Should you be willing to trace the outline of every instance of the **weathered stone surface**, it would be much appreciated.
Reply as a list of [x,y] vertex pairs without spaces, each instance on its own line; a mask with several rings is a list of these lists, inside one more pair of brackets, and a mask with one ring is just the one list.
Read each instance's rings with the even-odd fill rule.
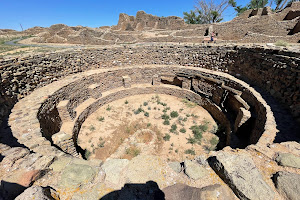
[[300,175],[298,174],[291,173],[287,172],[277,172],[274,176],[274,180],[273,178],[276,187],[279,193],[285,197],[286,199],[293,200],[298,200],[300,196]]
[[179,173],[182,171],[182,167],[180,163],[178,162],[171,162],[167,164],[176,172]]
[[52,163],[49,168],[56,172],[58,172],[64,169],[72,160],[72,158],[70,157],[60,157],[60,158]]
[[38,170],[31,170],[33,171],[24,172],[26,173],[22,174],[18,182],[18,184],[19,184],[25,187],[29,187],[31,184],[32,183],[39,177],[40,173],[40,171]]
[[26,189],[25,191],[15,198],[15,200],[34,200],[32,199],[41,200],[55,200],[53,199],[55,198],[51,197],[50,192],[43,188],[39,186],[33,186],[31,187]]
[[278,164],[284,166],[289,167],[300,168],[300,157],[289,153],[279,153],[275,160],[276,160]]
[[197,180],[201,178],[203,178],[208,175],[208,173],[206,169],[202,166],[196,162],[189,160],[185,160],[184,163],[184,168],[186,175],[195,180]]
[[215,156],[209,158],[209,163],[215,171],[232,189],[237,196],[242,199],[270,200],[274,198],[274,191],[270,187],[263,179],[261,174],[256,167],[253,161],[250,157],[250,155],[244,154],[237,154],[226,152],[219,151],[221,152],[217,152]]
[[120,178],[122,172],[126,167],[129,163],[129,160],[125,159],[109,159],[111,160],[107,160],[102,166],[102,168],[106,174],[106,176],[105,181],[109,181],[111,183],[115,184],[119,184]]
[[131,183],[144,183],[148,181],[154,181],[159,185],[165,182],[165,164],[161,158],[157,156],[147,155],[139,155],[131,160],[126,171],[126,177],[129,181]]
[[181,200],[185,199],[188,200],[197,200],[201,199],[206,200],[210,199],[223,200],[227,200],[236,199],[233,193],[229,190],[225,188],[225,187],[218,184],[212,185],[202,188],[190,187],[190,186],[179,183],[165,188],[164,187],[163,191],[165,195],[165,199],[168,200]]
[[91,181],[92,181],[96,174],[95,170],[90,166],[86,165],[70,164],[72,165],[68,165],[62,172],[61,178],[59,182],[59,186],[61,187],[68,188],[75,188],[82,184],[85,184]]

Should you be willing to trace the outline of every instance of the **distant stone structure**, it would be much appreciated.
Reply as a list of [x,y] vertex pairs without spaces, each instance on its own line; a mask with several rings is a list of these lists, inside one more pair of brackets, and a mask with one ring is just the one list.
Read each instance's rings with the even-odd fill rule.
[[143,11],[138,11],[136,15],[136,17],[127,15],[128,14],[121,13],[119,17],[119,20],[118,25],[112,27],[113,30],[126,31],[141,31],[146,30],[161,29],[174,30],[178,30],[183,28],[187,26],[185,24],[183,19],[175,16],[167,17],[162,17],[154,16],[150,14],[147,14]]
[[239,16],[230,21],[221,23],[209,24],[185,24],[184,20],[178,17],[160,17],[147,14],[143,11],[137,12],[136,16],[132,16],[122,13],[120,14],[118,24],[115,26],[109,27],[91,28],[79,26],[71,27],[61,24],[57,24],[47,28],[36,27],[24,31],[25,34],[33,35],[37,36],[31,40],[40,43],[58,43],[81,44],[104,45],[121,44],[147,42],[179,42],[202,43],[205,36],[208,36],[211,29],[213,29],[219,42],[252,43],[274,43],[280,40],[295,43],[299,42],[300,35],[299,30],[300,8],[300,2],[293,2],[290,6],[279,12],[273,12],[269,7],[251,10],[246,11]]

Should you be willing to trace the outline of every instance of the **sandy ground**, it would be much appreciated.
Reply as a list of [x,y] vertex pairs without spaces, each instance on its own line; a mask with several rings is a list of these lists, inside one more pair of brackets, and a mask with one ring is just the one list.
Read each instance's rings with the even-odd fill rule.
[[[153,154],[165,157],[170,160],[182,161],[186,158],[193,158],[195,154],[200,154],[207,153],[217,145],[212,140],[218,141],[218,137],[211,133],[216,129],[216,123],[208,112],[202,107],[175,97],[167,95],[157,95],[141,95],[133,96],[118,100],[102,107],[92,114],[84,123],[81,129],[78,139],[78,144],[83,148],[91,152],[90,158],[96,158],[104,160],[110,157],[117,158],[125,158],[130,159],[140,154]],[[188,143],[188,138],[193,138],[194,135],[190,127],[200,125],[207,126],[207,130],[203,132],[201,140],[193,144]],[[169,116],[169,124],[164,123],[162,116],[164,113]],[[169,114],[174,111],[179,115],[172,118]]]

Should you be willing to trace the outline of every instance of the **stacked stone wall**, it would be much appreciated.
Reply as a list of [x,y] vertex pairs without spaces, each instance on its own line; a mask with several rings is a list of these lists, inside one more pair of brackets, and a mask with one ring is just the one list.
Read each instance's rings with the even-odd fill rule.
[[[299,107],[300,97],[299,90],[300,54],[283,50],[275,49],[267,49],[259,47],[215,46],[193,46],[168,45],[164,46],[155,46],[127,47],[100,49],[95,50],[90,49],[72,52],[55,53],[2,61],[0,62],[1,84],[0,88],[1,94],[0,119],[3,119],[9,112],[16,101],[31,93],[35,89],[46,85],[68,75],[96,68],[119,67],[123,66],[153,64],[176,65],[200,67],[229,73],[248,82],[253,83],[264,89],[290,109],[295,118],[299,118]],[[110,84],[108,81],[101,84]],[[114,75],[110,75],[112,79]]]

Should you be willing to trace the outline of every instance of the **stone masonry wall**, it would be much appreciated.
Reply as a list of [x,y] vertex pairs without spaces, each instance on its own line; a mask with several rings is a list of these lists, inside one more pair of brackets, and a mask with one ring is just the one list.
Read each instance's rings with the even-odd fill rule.
[[7,115],[14,104],[17,100],[25,96],[35,89],[43,86],[68,75],[95,68],[118,67],[134,65],[154,64],[177,65],[199,67],[226,72],[243,79],[248,82],[252,82],[264,89],[289,108],[293,115],[299,119],[299,104],[300,100],[299,87],[300,57],[299,53],[292,52],[276,49],[266,49],[258,47],[216,46],[189,46],[167,45],[165,46],[156,46],[126,47],[102,49],[90,49],[78,51],[59,53],[55,53],[2,61],[0,63],[0,79],[1,83],[0,88],[1,93],[0,100],[0,117],[1,121]]

